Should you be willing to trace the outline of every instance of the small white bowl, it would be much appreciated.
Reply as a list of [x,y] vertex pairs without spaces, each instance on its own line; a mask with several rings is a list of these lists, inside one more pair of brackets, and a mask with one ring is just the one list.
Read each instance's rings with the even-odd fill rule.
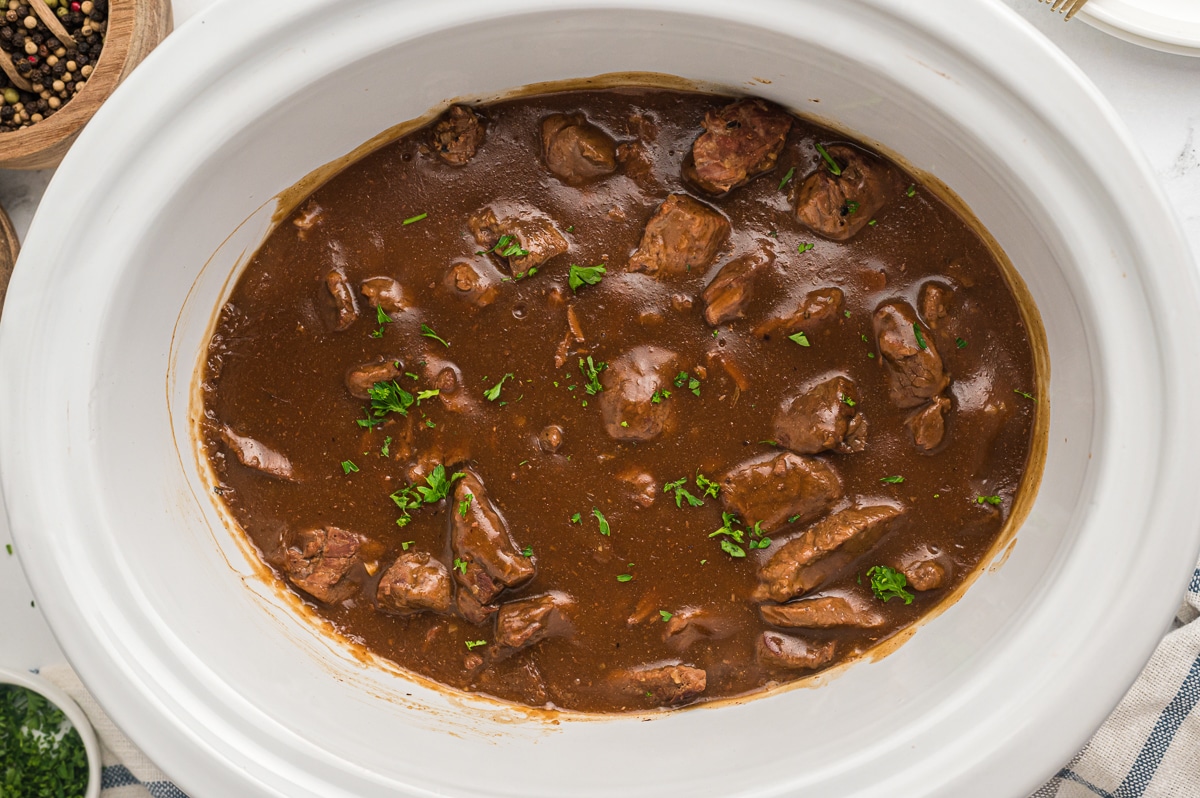
[[88,785],[84,798],[99,798],[101,785],[101,756],[98,742],[93,729],[86,715],[68,695],[55,685],[40,677],[28,672],[0,667],[0,684],[9,684],[18,686],[39,694],[61,709],[81,737],[88,761]]

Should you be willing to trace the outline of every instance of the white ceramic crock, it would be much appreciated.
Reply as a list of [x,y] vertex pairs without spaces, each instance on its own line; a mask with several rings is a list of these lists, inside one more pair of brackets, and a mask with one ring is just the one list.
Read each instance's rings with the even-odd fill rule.
[[[40,604],[76,668],[118,723],[194,797],[339,796],[1022,796],[1061,765],[1117,703],[1167,626],[1200,541],[1191,452],[1198,438],[1196,346],[1200,305],[1188,252],[1151,175],[1115,116],[1072,64],[999,3],[952,0],[660,0],[254,1],[226,0],[189,22],[146,61],[89,125],[50,186],[12,282],[0,337],[0,464],[12,525]],[[262,579],[209,500],[188,438],[190,385],[209,322],[239,264],[263,239],[278,191],[386,129],[458,96],[488,96],[530,83],[632,70],[666,73],[759,94],[880,141],[960,194],[1006,249],[1042,310],[1052,364],[1050,450],[1040,495],[1006,563],[984,574],[962,600],[888,658],[856,665],[818,689],[797,689],[739,705],[670,713],[656,719],[544,720],[481,700],[450,696],[354,658],[298,614]]]

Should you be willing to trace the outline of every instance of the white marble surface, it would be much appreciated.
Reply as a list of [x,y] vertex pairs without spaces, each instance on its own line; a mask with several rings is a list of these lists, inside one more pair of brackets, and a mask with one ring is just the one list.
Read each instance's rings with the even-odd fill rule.
[[[1197,131],[1200,122],[1200,60],[1142,49],[1112,38],[1075,20],[1067,23],[1034,0],[1002,0],[1037,27],[1071,57],[1109,99],[1134,134],[1177,211],[1194,250],[1200,259],[1200,142]],[[62,655],[38,610],[19,564],[19,551],[10,556],[0,550],[0,666],[34,668],[62,660]],[[9,213],[20,236],[25,233],[53,173],[0,171],[0,203]],[[212,0],[175,0],[176,25],[183,23]],[[0,514],[0,547],[11,541],[6,520]],[[20,268],[37,268],[37,264],[23,261]],[[997,2],[1001,0],[963,0],[969,2]],[[1186,585],[1180,584],[1181,597]]]

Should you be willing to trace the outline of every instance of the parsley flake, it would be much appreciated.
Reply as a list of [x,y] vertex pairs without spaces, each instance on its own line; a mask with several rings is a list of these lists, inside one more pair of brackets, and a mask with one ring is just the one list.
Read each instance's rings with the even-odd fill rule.
[[594,395],[604,390],[599,380],[599,374],[607,368],[607,363],[603,362],[597,363],[593,363],[593,358],[589,355],[586,359],[586,364],[583,358],[579,358],[579,367],[582,374],[588,382],[584,387],[588,395]]
[[632,581],[634,577],[630,574],[621,574],[616,577],[618,582],[625,583]]
[[594,266],[582,267],[571,263],[569,269],[568,284],[573,292],[575,292],[584,285],[595,285],[600,283],[607,270],[604,264],[599,264]]
[[966,340],[960,337],[956,339],[956,347],[959,349],[964,349],[969,344]]
[[788,339],[803,347],[810,347],[810,342],[804,332],[798,332],[787,337]]
[[1014,389],[1014,393],[1019,395],[1036,403],[1037,401],[1036,397],[1032,394],[1018,389]]
[[500,395],[502,387],[506,380],[514,377],[513,373],[506,373],[497,384],[484,392],[485,397],[490,401],[494,401],[498,399]]
[[570,522],[576,524],[581,523],[581,513],[577,512],[571,516]]
[[422,336],[430,338],[437,341],[447,348],[450,346],[450,343],[439,336],[426,324],[420,324],[420,331]]
[[468,561],[458,558],[454,559],[453,569],[458,570],[461,574],[465,575],[469,564]]
[[402,225],[409,225],[423,220],[428,217],[428,212],[407,218],[403,220]]
[[666,622],[670,621],[674,614],[665,610],[658,610],[662,621]]
[[901,598],[906,605],[911,604],[914,598],[913,594],[905,590],[907,580],[903,573],[886,566],[872,566],[866,573],[871,583],[871,588],[875,596],[886,603],[893,597]]
[[989,504],[995,506],[1002,504],[1003,498],[998,495],[992,495],[990,496],[978,496],[976,500],[978,504]]
[[880,482],[887,484],[900,484],[905,482],[905,477],[898,475],[888,476],[880,479]]
[[347,475],[353,472],[359,472],[359,467],[350,460],[342,461],[341,466],[345,475]]
[[468,650],[472,650],[477,647],[487,645],[487,641],[483,640],[476,640],[474,641],[466,641],[465,644]]
[[928,348],[926,341],[920,327],[919,323],[913,322],[913,329],[918,346],[923,351],[927,350]]
[[797,247],[797,253],[802,254],[811,250],[815,248],[815,244],[808,242],[801,242]]
[[611,531],[609,523],[601,511],[594,507],[592,511],[593,516],[598,520],[600,534],[604,536],[610,536]]
[[461,517],[465,519],[466,518],[473,499],[473,494],[468,493],[464,495],[463,500],[459,502],[458,510]]
[[795,167],[791,167],[784,176],[779,185],[779,190],[782,191],[795,174]]
[[436,397],[440,395],[440,389],[433,389],[431,390],[424,390],[417,393],[416,400],[418,405],[424,400]]
[[380,450],[380,457],[388,457],[390,453],[390,445],[392,441],[392,436],[387,436]]
[[825,162],[830,172],[835,176],[841,176],[842,172],[842,168],[838,164],[820,143],[816,143],[815,148]]
[[910,185],[906,191],[906,197],[914,197],[916,193],[916,189],[915,185]]

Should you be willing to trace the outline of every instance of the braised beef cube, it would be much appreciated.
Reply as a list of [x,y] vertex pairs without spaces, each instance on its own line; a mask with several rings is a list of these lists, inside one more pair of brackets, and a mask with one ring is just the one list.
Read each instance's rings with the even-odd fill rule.
[[774,434],[778,444],[800,454],[814,454],[825,451],[849,452],[862,450],[865,445],[865,420],[858,413],[859,394],[856,386],[850,379],[839,375],[818,384],[794,399],[785,401],[774,420]]
[[587,121],[582,113],[567,114],[557,113],[544,118],[541,127],[541,140],[542,154],[549,171],[570,185],[579,185],[591,179],[614,173],[616,167],[616,145],[613,139],[601,129]]
[[497,280],[487,278],[478,271],[472,264],[465,262],[457,262],[450,267],[444,280],[444,284],[456,296],[476,307],[485,307],[491,304],[499,294],[499,284]]
[[[454,576],[461,589],[466,591],[481,604],[487,604],[506,588],[518,587],[533,578],[535,570],[531,560],[521,554],[509,531],[506,521],[488,496],[481,480],[470,468],[462,470],[464,476],[455,483],[451,516],[451,545],[455,560]],[[465,516],[459,508],[466,506]]]
[[495,648],[491,651],[494,657],[504,657],[523,649],[528,648],[548,638],[568,636],[573,630],[570,616],[574,603],[570,596],[557,591],[544,595],[507,603],[501,606],[496,617]]
[[452,581],[448,570],[445,565],[425,552],[403,552],[384,573],[379,582],[376,594],[377,607],[382,611],[400,615],[411,615],[426,611],[445,613],[449,611],[452,601]]
[[654,275],[676,276],[692,271],[704,271],[712,264],[729,237],[730,223],[720,212],[684,194],[671,194],[656,210],[647,223],[639,246],[630,257],[629,270]]
[[[431,383],[431,388],[439,391],[437,398],[446,409],[452,412],[463,414],[478,412],[481,402],[481,395],[472,396],[465,383],[465,379],[461,369],[453,362],[429,353],[423,357],[422,376]],[[439,344],[436,348],[441,349]]]
[[691,168],[687,176],[705,191],[712,194],[723,194],[774,168],[793,123],[792,116],[758,98],[740,100],[706,114],[703,124],[705,132],[698,137],[692,147]]
[[369,305],[373,308],[382,308],[387,314],[394,314],[401,313],[413,305],[412,300],[398,281],[390,277],[382,276],[367,279],[360,284],[360,293],[367,298]]
[[686,607],[675,612],[665,623],[663,636],[665,645],[679,654],[697,642],[703,640],[716,640],[728,638],[738,631],[738,625],[733,619],[712,609],[692,607]]
[[768,630],[763,632],[756,642],[756,660],[762,667],[790,670],[815,670],[831,662],[835,654],[836,646],[834,641],[815,643],[791,636]]
[[922,286],[919,299],[922,317],[926,325],[932,329],[938,329],[949,316],[949,311],[952,294],[952,289],[944,284],[934,281],[926,283]]
[[912,307],[903,301],[891,301],[879,306],[873,316],[874,331],[888,378],[891,398],[896,405],[902,408],[919,407],[942,392],[950,382],[929,330],[921,325]]
[[562,368],[567,364],[570,355],[577,352],[580,345],[585,343],[585,338],[573,303],[567,306],[567,329],[555,352],[555,369]]
[[543,452],[551,454],[558,452],[562,445],[564,432],[561,426],[552,424],[545,427],[538,435],[538,443],[539,447]]
[[667,401],[653,402],[655,395],[664,390],[670,390],[677,358],[673,352],[653,346],[640,346],[617,358],[602,372],[600,378],[603,389],[597,397],[606,431],[614,439],[624,441],[648,441],[656,438],[673,425],[675,403]]
[[325,284],[332,299],[335,316],[334,329],[338,331],[343,331],[349,328],[358,318],[358,309],[353,290],[346,276],[342,271],[335,269],[326,273]]
[[432,148],[443,161],[451,165],[458,166],[464,165],[473,158],[484,139],[484,127],[479,117],[470,108],[460,105],[455,105],[450,107],[444,116],[434,127],[432,139]]
[[946,577],[946,570],[942,563],[935,559],[921,559],[908,564],[901,570],[907,581],[907,586],[922,592],[936,589],[941,587]]
[[352,368],[346,372],[345,381],[347,389],[352,396],[361,399],[370,399],[369,390],[378,383],[397,379],[403,374],[399,365],[400,361],[392,358],[386,358],[381,360],[363,364]]
[[631,502],[636,506],[642,508],[647,508],[653,504],[658,494],[658,481],[649,473],[639,468],[631,467],[617,474],[617,479],[628,486],[627,494]]
[[819,459],[784,452],[758,456],[736,466],[721,478],[720,498],[726,511],[737,514],[748,528],[759,522],[763,531],[770,532],[790,522],[805,523],[825,513],[842,495],[841,480],[831,466]]
[[346,577],[352,566],[359,562],[360,538],[338,527],[328,526],[321,528],[311,528],[285,534],[283,570],[294,585],[323,603],[336,603],[349,598],[359,587]]
[[237,434],[227,425],[221,425],[220,436],[239,461],[243,465],[279,479],[294,480],[294,472],[291,462],[287,457],[253,438]]
[[943,396],[937,396],[931,402],[911,415],[906,419],[905,424],[911,435],[914,445],[923,452],[930,452],[939,446],[943,439],[945,431],[945,416],[950,411],[951,403],[949,399]]
[[755,329],[755,334],[764,337],[777,332],[787,335],[800,331],[811,333],[839,315],[844,299],[844,292],[836,286],[814,290],[808,293],[794,311],[788,314],[769,318]]
[[826,147],[826,151],[839,167],[841,173],[836,176],[823,160],[814,172],[806,177],[796,188],[794,205],[797,219],[814,232],[832,240],[845,241],[862,230],[901,188],[899,177],[892,168],[874,157],[847,145],[836,144]]
[[756,250],[734,259],[725,264],[704,290],[702,296],[706,306],[705,319],[709,325],[714,326],[743,317],[745,309],[753,295],[753,283],[756,272],[774,262],[774,254],[764,246]]
[[456,607],[460,615],[469,622],[476,625],[482,625],[498,612],[499,608],[492,604],[484,604],[475,599],[467,590],[459,589],[455,598]]
[[614,679],[623,692],[650,699],[654,704],[675,706],[687,703],[697,698],[705,691],[707,684],[707,673],[702,669],[680,664],[618,671],[614,675]]
[[763,605],[760,609],[763,620],[773,625],[788,628],[828,628],[848,626],[863,628],[874,628],[882,625],[885,621],[880,615],[841,596],[824,596],[816,598],[806,599],[778,605]]
[[842,570],[858,557],[873,548],[903,511],[891,506],[879,505],[862,508],[849,508],[830,515],[777,549],[759,571],[760,588],[755,593],[756,598],[784,602],[816,588]]
[[471,216],[468,221],[468,225],[477,243],[490,254],[506,263],[512,275],[527,274],[529,269],[539,267],[550,259],[568,251],[570,245],[550,219],[534,211],[524,211],[500,220],[492,208],[488,207]]

